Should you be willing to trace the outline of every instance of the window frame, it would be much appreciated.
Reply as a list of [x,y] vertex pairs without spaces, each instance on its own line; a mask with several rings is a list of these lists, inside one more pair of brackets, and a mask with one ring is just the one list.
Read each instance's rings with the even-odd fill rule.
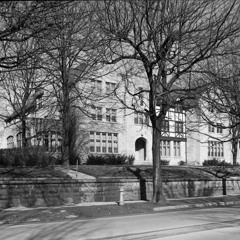
[[223,158],[224,156],[224,146],[223,142],[217,141],[208,141],[208,157],[210,157]]
[[118,154],[119,148],[119,142],[118,137],[119,139],[119,135],[118,133],[104,132],[100,132],[90,131],[90,142],[89,151],[90,153],[105,154]]
[[[14,137],[11,135],[7,137],[7,148],[14,148]],[[11,138],[11,142],[10,140]]]
[[160,143],[160,156],[163,157],[170,157],[171,155],[171,141],[169,140],[161,140]]

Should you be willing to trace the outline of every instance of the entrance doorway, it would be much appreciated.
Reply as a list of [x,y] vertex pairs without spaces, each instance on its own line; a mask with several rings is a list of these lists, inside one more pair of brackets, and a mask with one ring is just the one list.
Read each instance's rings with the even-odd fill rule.
[[135,157],[137,162],[147,161],[146,160],[146,139],[142,137],[140,138],[138,138],[135,143]]

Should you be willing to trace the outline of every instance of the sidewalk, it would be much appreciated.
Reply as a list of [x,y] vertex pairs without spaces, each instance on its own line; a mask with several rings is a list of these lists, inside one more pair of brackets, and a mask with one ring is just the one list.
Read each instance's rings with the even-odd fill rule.
[[225,196],[205,197],[186,198],[178,199],[167,199],[174,205],[170,206],[164,206],[156,207],[152,210],[157,211],[171,210],[178,209],[194,208],[211,207],[217,207],[240,205],[240,195],[227,195],[229,196]]
[[228,195],[230,196],[207,197],[188,198],[176,199],[167,199],[167,203],[161,203],[155,204],[148,201],[125,201],[121,207],[117,202],[97,202],[74,204],[52,207],[30,208],[20,206],[16,208],[11,208],[3,210],[0,214],[0,224],[14,224],[34,222],[64,221],[78,219],[89,219],[102,217],[131,215],[138,214],[153,214],[162,211],[174,211],[182,209],[193,208],[214,207],[218,207],[240,205],[240,195]]

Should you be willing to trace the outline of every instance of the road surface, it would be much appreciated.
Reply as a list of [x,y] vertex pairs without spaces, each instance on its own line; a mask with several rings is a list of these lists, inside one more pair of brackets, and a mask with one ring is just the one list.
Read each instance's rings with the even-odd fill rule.
[[35,223],[16,225],[0,225],[0,240],[73,240],[96,239],[115,239],[119,240],[123,239],[127,240],[132,239],[144,240],[149,239],[176,240],[240,240],[240,206],[236,207],[220,208],[192,209],[182,211],[168,212],[160,212],[156,214],[146,215],[139,215],[123,217],[114,217],[95,219],[69,221],[63,222],[41,223]]

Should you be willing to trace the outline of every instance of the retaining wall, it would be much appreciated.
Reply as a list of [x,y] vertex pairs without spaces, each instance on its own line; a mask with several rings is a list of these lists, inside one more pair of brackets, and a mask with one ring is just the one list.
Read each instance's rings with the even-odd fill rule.
[[[31,207],[48,206],[54,206],[66,204],[97,201],[99,202],[118,201],[120,187],[123,187],[125,192],[124,197],[125,200],[144,200],[151,199],[152,189],[152,182],[150,179],[142,180],[137,179],[105,178],[94,180],[83,180],[79,181],[73,180],[67,180],[53,179],[49,180],[43,179],[19,179],[11,180],[6,178],[4,179],[0,179],[0,209],[19,206]],[[226,194],[240,194],[240,179],[228,179],[224,181],[217,179],[215,180],[173,180],[163,181],[164,195],[168,198],[192,197],[211,196],[216,196]]]

